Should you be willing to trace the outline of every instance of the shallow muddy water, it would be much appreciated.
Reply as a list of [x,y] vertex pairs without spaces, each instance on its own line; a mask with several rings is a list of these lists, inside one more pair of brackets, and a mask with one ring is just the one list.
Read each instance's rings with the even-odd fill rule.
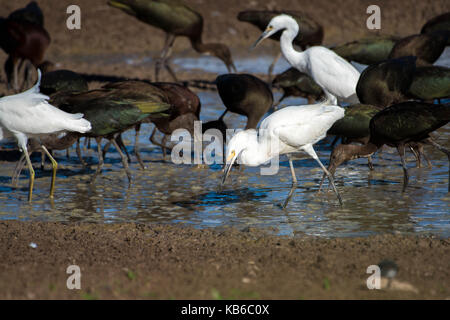
[[[433,164],[432,168],[416,169],[412,154],[408,154],[410,178],[409,187],[405,193],[401,193],[403,174],[401,164],[396,150],[386,147],[374,157],[375,170],[370,173],[365,159],[355,160],[339,168],[336,174],[336,183],[344,201],[344,206],[340,207],[333,192],[317,193],[322,173],[316,162],[305,157],[294,162],[299,182],[293,198],[285,210],[279,208],[291,189],[291,178],[287,159],[281,156],[279,174],[261,177],[259,169],[247,167],[233,170],[224,187],[220,188],[222,174],[220,165],[215,164],[205,168],[198,168],[194,165],[177,165],[172,163],[169,155],[163,162],[161,149],[147,141],[154,125],[143,125],[140,137],[140,148],[147,170],[141,170],[133,154],[134,130],[124,133],[124,139],[132,158],[130,166],[134,180],[130,189],[118,153],[111,147],[106,157],[104,170],[93,186],[88,184],[97,162],[95,141],[90,150],[83,150],[86,161],[91,164],[90,169],[82,169],[72,147],[69,160],[63,151],[54,152],[59,165],[54,201],[48,198],[51,173],[49,163],[44,171],[38,169],[40,156],[35,153],[34,160],[37,168],[33,203],[27,203],[28,171],[24,170],[21,176],[19,189],[11,187],[11,174],[15,164],[12,160],[0,162],[0,220],[14,219],[48,221],[120,222],[128,221],[193,225],[199,228],[232,226],[242,229],[249,227],[267,228],[276,234],[289,235],[307,234],[327,237],[364,236],[378,233],[429,234],[445,237],[450,236],[450,196],[447,191],[448,177],[448,162],[445,155],[428,147],[426,151]],[[197,91],[202,103],[201,119],[205,121],[216,119],[225,110],[216,91]],[[221,62],[209,57],[197,59],[174,57],[173,62],[178,68],[199,69],[222,73],[227,72]],[[264,73],[273,58],[268,56],[258,59],[242,58],[237,60],[236,64],[240,72]],[[327,138],[315,147],[324,165],[328,163],[331,138]],[[231,127],[241,128],[245,126],[246,118],[233,114],[227,114],[225,121]],[[438,131],[437,141],[449,148],[450,125]],[[151,62],[135,57],[125,57],[127,63],[147,65]],[[306,104],[304,99],[291,98],[283,101],[283,105]],[[288,66],[282,59],[275,68],[275,73],[285,70]],[[449,66],[449,50],[437,63]],[[111,63],[117,63],[117,57],[111,57]],[[281,96],[277,91],[275,101]],[[110,63],[103,58],[102,63]]]

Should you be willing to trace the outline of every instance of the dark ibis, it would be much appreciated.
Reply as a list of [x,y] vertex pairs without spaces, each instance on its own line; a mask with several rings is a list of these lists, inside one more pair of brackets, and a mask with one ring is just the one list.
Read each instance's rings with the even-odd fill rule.
[[278,75],[273,79],[272,83],[272,87],[280,89],[283,91],[283,94],[276,104],[278,105],[287,97],[293,96],[298,97],[302,97],[308,100],[308,105],[324,97],[323,91],[319,85],[317,85],[311,77],[305,73],[299,71],[295,68],[289,68],[289,69]]
[[441,55],[449,41],[450,37],[450,31],[433,31],[435,32],[421,34],[411,35],[400,40],[396,43],[388,57],[390,59],[407,56],[414,56],[418,58],[416,62],[418,66],[424,66],[433,64]]
[[203,43],[202,37],[203,27],[203,17],[197,12],[180,0],[109,0],[108,4],[113,7],[120,9],[129,14],[134,16],[139,20],[145,23],[161,29],[166,33],[165,45],[161,53],[160,59],[155,66],[155,80],[158,81],[158,76],[161,66],[164,66],[175,81],[177,81],[176,76],[168,62],[171,54],[172,47],[177,36],[183,36],[189,38],[193,49],[200,53],[209,54],[215,56],[224,62],[229,72],[236,71],[229,48],[225,45],[220,43]]
[[425,23],[421,30],[421,33],[431,33],[437,31],[450,31],[450,11],[445,13],[437,16],[431,19]]
[[382,61],[387,60],[389,55],[399,38],[387,35],[382,35],[378,36],[374,36],[357,40],[332,48],[332,50],[340,56],[349,61],[353,61],[362,64],[369,65],[381,62]]
[[273,102],[273,95],[267,83],[252,75],[248,74],[225,74],[217,77],[216,80],[217,89],[221,99],[228,111],[243,115],[247,117],[247,123],[245,129],[255,129],[260,119],[271,109]]
[[[398,104],[396,104],[384,109],[375,115],[370,122],[370,137],[368,142],[363,145],[341,144],[334,148],[331,155],[328,170],[332,175],[338,166],[347,161],[362,157],[367,157],[373,154],[385,144],[396,148],[400,156],[404,174],[403,185],[403,191],[405,191],[408,184],[409,177],[404,156],[405,152],[405,145],[417,143],[432,145],[447,155],[450,165],[450,150],[440,145],[430,138],[430,134],[441,127],[447,124],[450,120],[450,103],[444,104],[432,104],[415,101],[409,101]],[[449,193],[450,191],[450,180],[449,182]],[[449,179],[450,177],[450,167],[449,169]]]
[[[43,26],[43,14],[37,4],[33,1],[24,8],[14,11],[6,18],[0,18],[0,46],[8,55],[4,68],[7,76],[8,88],[12,87],[15,91],[19,91],[18,76],[19,63],[21,64],[26,60],[30,62],[36,67],[43,63],[45,52],[50,43],[50,36]],[[26,81],[29,82],[29,70],[27,67],[27,74]]]
[[425,66],[421,67],[417,67],[414,73],[413,79],[408,91],[408,93],[412,98],[426,101],[430,101],[450,98],[450,68],[439,66]]
[[416,58],[411,56],[392,59],[371,65],[362,72],[356,87],[356,92],[361,103],[381,107],[386,107],[392,104],[401,102],[409,99],[407,94],[413,78],[416,67]]
[[131,173],[129,172],[127,159],[121,148],[117,142],[118,135],[140,123],[149,119],[155,119],[161,117],[168,117],[171,106],[159,95],[155,94],[156,88],[150,84],[139,81],[125,81],[128,83],[115,83],[99,89],[78,93],[69,93],[61,92],[51,97],[53,102],[61,109],[66,111],[83,113],[88,120],[92,123],[92,130],[84,135],[72,134],[72,143],[77,140],[80,136],[96,138],[97,144],[99,163],[96,172],[91,180],[91,184],[101,171],[103,166],[103,154],[100,143],[103,137],[111,142],[117,150],[122,160],[123,165],[127,174],[130,185],[131,183]]

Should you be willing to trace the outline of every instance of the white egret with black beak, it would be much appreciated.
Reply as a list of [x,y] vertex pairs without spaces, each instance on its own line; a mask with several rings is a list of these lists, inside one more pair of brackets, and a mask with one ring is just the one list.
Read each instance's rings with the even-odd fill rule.
[[296,187],[297,181],[292,161],[291,154],[303,151],[316,160],[322,169],[328,177],[341,205],[342,205],[342,200],[334,184],[333,177],[323,165],[314,150],[313,145],[325,137],[328,130],[336,121],[344,117],[344,109],[338,106],[329,105],[327,101],[317,104],[301,106],[292,106],[286,107],[275,112],[262,121],[258,131],[251,129],[240,131],[231,138],[227,146],[227,156],[222,185],[224,184],[228,176],[235,161],[241,164],[249,166],[258,166],[269,161],[278,156],[284,154],[288,156],[292,177],[292,187],[288,197],[283,204],[283,208],[286,207],[291,198]]
[[346,102],[352,104],[359,102],[356,92],[356,87],[360,74],[351,64],[328,48],[321,46],[313,46],[302,52],[296,51],[293,46],[293,41],[299,32],[299,27],[296,21],[288,15],[283,14],[275,17],[270,21],[266,29],[254,44],[253,48],[257,46],[261,41],[280,31],[282,32],[280,39],[281,50],[285,58],[291,66],[309,75],[323,90],[327,98],[333,106],[340,102]]

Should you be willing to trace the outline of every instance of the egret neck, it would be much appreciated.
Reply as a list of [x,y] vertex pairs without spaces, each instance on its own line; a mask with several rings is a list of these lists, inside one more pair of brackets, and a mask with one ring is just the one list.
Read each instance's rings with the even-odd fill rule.
[[294,49],[293,45],[293,41],[297,35],[299,30],[298,29],[298,25],[294,25],[292,24],[286,29],[282,33],[280,38],[280,42],[281,50],[285,58],[289,63],[290,65],[295,66],[302,72],[308,72],[306,66],[307,60],[302,56],[305,54]]

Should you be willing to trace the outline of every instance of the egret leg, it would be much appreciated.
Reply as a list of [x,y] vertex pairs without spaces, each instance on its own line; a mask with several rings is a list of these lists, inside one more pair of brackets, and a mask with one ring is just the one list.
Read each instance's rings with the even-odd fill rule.
[[324,172],[327,176],[332,187],[336,195],[341,206],[343,205],[343,202],[341,197],[334,183],[334,180],[332,175],[331,174],[324,166],[321,162],[312,146],[313,145],[307,145],[302,147],[302,149],[306,152],[315,160],[316,160]]
[[139,151],[138,142],[139,144],[139,136],[141,125],[142,124],[137,124],[135,127],[135,138],[134,151],[137,159],[142,169],[143,170],[147,169],[146,168],[141,158]]
[[27,148],[26,147],[26,142],[23,146],[22,144],[22,149],[26,158],[26,160],[30,174],[29,186],[28,201],[31,202],[32,200],[32,196],[34,184],[35,176],[35,172],[32,165],[28,152]]
[[97,166],[96,172],[94,174],[90,182],[90,184],[93,184],[95,182],[96,178],[103,168],[104,162],[103,154],[100,142],[101,142],[101,138],[96,138],[97,145],[97,149],[99,162]]
[[297,180],[296,176],[295,171],[291,157],[288,154],[288,159],[289,161],[292,178],[292,186],[287,198],[286,199],[283,204],[282,207],[283,209],[286,208],[286,207],[293,196],[294,192],[297,187]]
[[275,64],[276,64],[281,56],[281,51],[279,51],[277,55],[271,64],[268,69],[268,82],[271,83],[272,81],[272,75]]
[[117,150],[122,159],[122,162],[125,170],[128,177],[129,182],[129,186],[131,186],[132,177],[131,176],[131,171],[130,173],[126,155],[122,152],[120,147],[116,140],[117,139],[111,139],[111,141],[114,146]]
[[397,146],[397,149],[401,159],[402,166],[403,166],[404,177],[403,181],[404,180],[402,192],[405,192],[407,185],[408,185],[409,177],[407,169],[406,162],[404,158],[405,152],[405,148],[403,144]]
[[54,192],[56,176],[57,169],[58,165],[56,161],[44,145],[41,146],[45,153],[48,157],[52,163],[52,176],[50,192],[50,198],[53,198],[54,196]]

